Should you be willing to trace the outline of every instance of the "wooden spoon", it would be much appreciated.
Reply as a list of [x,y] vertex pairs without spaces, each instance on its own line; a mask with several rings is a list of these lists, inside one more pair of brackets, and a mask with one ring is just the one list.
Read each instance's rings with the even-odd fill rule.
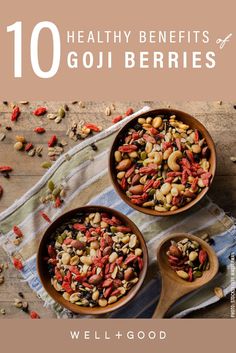
[[[214,278],[218,271],[219,266],[218,259],[214,251],[210,245],[200,238],[190,234],[186,233],[177,233],[169,236],[162,241],[157,250],[157,260],[162,278],[162,288],[160,298],[158,304],[152,318],[163,318],[165,314],[173,303],[183,296],[193,291],[206,284]],[[173,240],[177,242],[185,238],[192,240],[197,241],[200,245],[208,254],[210,266],[209,270],[203,271],[202,277],[196,278],[193,282],[189,282],[179,277],[171,267],[170,267],[166,253],[168,250],[171,243],[170,241]]]

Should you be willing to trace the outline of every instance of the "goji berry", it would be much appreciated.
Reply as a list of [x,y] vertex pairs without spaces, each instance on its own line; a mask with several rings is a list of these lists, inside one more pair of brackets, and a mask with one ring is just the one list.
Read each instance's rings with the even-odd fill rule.
[[200,264],[204,264],[204,263],[206,260],[208,256],[206,251],[202,249],[199,251],[199,260]]
[[158,134],[158,130],[153,127],[152,127],[148,130],[151,135],[157,136]]
[[126,153],[130,153],[137,150],[139,148],[135,145],[124,145],[122,146],[121,146],[117,149],[121,152]]
[[56,135],[55,135],[51,136],[51,137],[48,142],[48,147],[52,147],[55,146],[56,142],[57,144],[57,139]]
[[13,264],[16,269],[21,270],[22,270],[24,266],[23,265],[20,259],[14,258],[13,260]]
[[73,291],[69,283],[65,281],[63,281],[62,286],[62,287],[66,292],[70,294],[74,292]]
[[127,232],[131,232],[131,228],[127,226],[117,226],[117,232],[121,232],[124,233],[122,232],[126,233]]
[[125,190],[126,190],[127,186],[127,179],[124,177],[123,177],[120,184],[122,189]]
[[125,115],[128,116],[132,115],[134,111],[132,110],[134,109],[130,108],[126,111]]
[[13,232],[14,232],[17,238],[19,238],[23,237],[23,234],[19,227],[15,225],[13,228]]
[[30,314],[31,319],[40,319],[40,317],[35,311],[31,311]]
[[132,135],[132,139],[135,140],[139,139],[139,137],[140,137],[138,132],[133,132]]
[[153,144],[157,143],[156,142],[155,138],[147,134],[144,134],[143,136],[144,140]]
[[12,171],[12,167],[8,166],[0,166],[0,172],[8,172]]
[[37,127],[34,129],[34,133],[35,132],[39,134],[41,134],[45,132],[46,130],[42,127]]
[[36,116],[40,116],[44,115],[47,111],[47,108],[43,107],[40,107],[38,108],[32,113]]
[[180,150],[181,152],[182,148],[180,138],[177,138],[175,139],[176,145],[179,151]]
[[86,123],[85,126],[85,127],[90,129],[92,131],[96,132],[100,132],[101,130],[101,128],[94,124],[90,123]]
[[73,228],[76,230],[83,232],[85,232],[87,228],[86,227],[85,225],[79,223],[75,223],[74,225],[73,223]]
[[58,208],[61,206],[61,201],[60,197],[57,197],[55,201],[55,207]]
[[11,117],[11,121],[16,121],[20,114],[21,113],[19,108],[17,105],[15,108],[14,106]]
[[197,129],[195,129],[194,134],[194,139],[195,143],[198,143],[199,141],[199,133]]
[[56,258],[56,251],[52,245],[48,245],[47,249],[48,253],[48,255],[52,258]]
[[193,281],[193,271],[191,267],[189,267],[188,274],[189,278],[188,276],[188,281],[191,282]]
[[33,144],[31,143],[27,143],[25,147],[25,151],[27,152],[31,150],[33,148]]
[[114,117],[112,120],[112,121],[114,124],[122,120],[123,118],[121,115],[120,116]]
[[48,214],[43,213],[45,212],[40,211],[39,213],[48,223],[52,223],[51,222],[50,218],[46,215]]

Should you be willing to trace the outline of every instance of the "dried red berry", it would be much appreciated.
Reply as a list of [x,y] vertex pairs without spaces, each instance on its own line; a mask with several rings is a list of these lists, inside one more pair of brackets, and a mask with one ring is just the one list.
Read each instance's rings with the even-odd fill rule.
[[61,201],[60,197],[57,197],[55,201],[55,207],[57,208],[61,206]]
[[48,147],[52,147],[55,146],[56,142],[57,144],[57,139],[56,135],[54,135],[49,139],[48,143]]
[[112,121],[114,124],[122,120],[123,118],[121,115],[120,116],[114,117],[112,120]]
[[47,108],[43,107],[40,107],[38,108],[32,113],[36,116],[40,116],[44,115],[47,111]]
[[87,123],[86,122],[85,127],[90,129],[91,130],[95,132],[100,132],[101,130],[101,128],[94,124],[91,123]]
[[49,223],[51,223],[51,222],[50,218],[43,212],[41,211],[39,212],[42,217]]
[[128,116],[132,114],[134,113],[132,112],[134,112],[132,108],[130,108],[126,111],[125,115]]
[[41,134],[45,132],[46,130],[42,127],[37,127],[34,129],[34,133],[35,132],[39,134]]
[[25,151],[27,152],[31,150],[33,148],[33,144],[31,143],[27,143],[25,147]]
[[23,265],[20,259],[14,258],[13,260],[13,264],[16,269],[21,270],[22,270],[24,266]]
[[14,106],[11,117],[11,121],[16,121],[20,114],[21,113],[19,108],[17,105],[15,108]]
[[8,172],[12,171],[12,168],[9,166],[0,166],[0,172]]
[[15,225],[13,228],[13,232],[14,232],[17,238],[19,238],[23,237],[23,234],[19,227]]
[[40,319],[40,317],[35,311],[31,311],[30,314],[31,319]]

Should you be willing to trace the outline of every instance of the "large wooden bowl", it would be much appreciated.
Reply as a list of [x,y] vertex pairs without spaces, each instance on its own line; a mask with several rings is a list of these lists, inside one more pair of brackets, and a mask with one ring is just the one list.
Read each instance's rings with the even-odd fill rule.
[[[109,162],[109,170],[112,182],[117,192],[122,199],[131,207],[137,210],[146,214],[157,216],[169,216],[177,214],[185,211],[189,209],[195,205],[206,195],[213,180],[215,174],[216,166],[216,152],[214,142],[206,128],[194,117],[184,112],[172,109],[157,109],[138,115],[140,116],[135,117],[126,123],[121,129],[116,136],[110,151]],[[188,125],[193,129],[198,129],[199,131],[206,140],[208,146],[210,150],[210,156],[209,160],[210,164],[210,171],[212,175],[209,186],[204,188],[197,196],[195,199],[184,206],[174,211],[168,211],[160,212],[152,209],[141,207],[132,203],[129,198],[126,194],[121,188],[117,180],[116,176],[117,172],[115,166],[114,152],[117,150],[120,144],[120,139],[124,136],[128,129],[136,124],[139,118],[155,117],[159,115],[165,115],[167,116],[176,115],[177,119],[181,120],[183,122]]]
[[[44,288],[51,297],[62,306],[73,312],[80,314],[95,315],[106,314],[120,308],[132,300],[139,290],[144,280],[147,271],[148,261],[148,254],[145,241],[141,233],[134,223],[126,216],[115,210],[101,206],[85,206],[70,211],[57,218],[48,228],[43,236],[38,249],[37,258],[37,267],[39,276]],[[68,302],[62,297],[62,293],[56,291],[51,284],[51,280],[49,275],[46,261],[44,259],[48,256],[47,251],[47,244],[51,235],[53,234],[58,227],[72,219],[79,213],[93,213],[96,212],[103,212],[114,215],[121,220],[124,225],[129,226],[134,234],[136,234],[140,242],[140,246],[143,252],[143,256],[144,266],[139,276],[139,280],[127,293],[116,302],[105,307],[84,307]]]

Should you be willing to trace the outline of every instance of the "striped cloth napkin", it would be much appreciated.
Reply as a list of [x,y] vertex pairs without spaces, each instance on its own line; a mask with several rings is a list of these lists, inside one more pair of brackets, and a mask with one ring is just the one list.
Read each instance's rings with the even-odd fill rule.
[[[77,207],[88,204],[103,205],[117,209],[132,219],[142,232],[147,243],[149,254],[149,269],[144,284],[136,297],[122,309],[108,315],[109,317],[126,318],[146,318],[151,316],[159,297],[161,285],[160,276],[156,267],[156,249],[160,240],[168,234],[179,232],[189,232],[201,237],[207,233],[213,240],[214,248],[221,264],[219,273],[211,283],[179,300],[171,309],[168,314],[169,317],[182,317],[193,311],[207,306],[220,300],[214,293],[214,287],[222,287],[225,296],[232,290],[232,284],[230,258],[231,254],[236,252],[236,228],[233,220],[222,210],[207,197],[192,209],[182,214],[170,217],[155,217],[146,215],[133,210],[122,201],[113,189],[108,174],[108,159],[109,149],[118,130],[132,117],[149,110],[149,106],[144,108],[109,128],[77,145],[64,155],[59,158],[35,186],[26,193],[22,198],[18,200],[7,210],[0,214],[0,244],[11,258],[16,255],[22,259],[24,267],[21,271],[22,276],[41,299],[57,313],[58,318],[72,317],[72,313],[62,308],[50,298],[43,288],[38,276],[36,266],[36,254],[40,240],[48,225],[39,212],[43,210],[49,216],[52,221],[65,212]],[[64,185],[67,191],[65,201],[61,207],[56,209],[48,204],[44,205],[39,202],[40,196],[44,195],[47,189],[47,183],[49,179],[53,179],[54,183]],[[14,235],[12,229],[15,224],[19,226],[24,235],[23,241],[16,247],[12,242]],[[96,143],[98,151],[92,151],[91,143]]]

